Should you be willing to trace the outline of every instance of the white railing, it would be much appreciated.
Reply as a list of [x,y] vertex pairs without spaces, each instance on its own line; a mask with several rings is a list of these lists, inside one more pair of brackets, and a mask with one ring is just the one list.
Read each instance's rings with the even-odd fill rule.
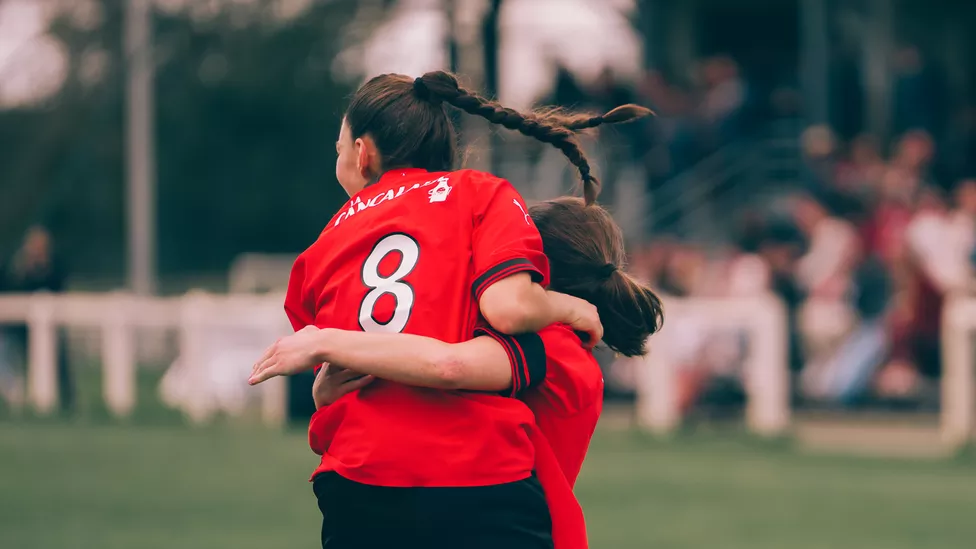
[[[28,355],[27,400],[39,414],[50,414],[58,405],[57,363],[59,339],[56,332],[59,327],[95,327],[100,332],[103,393],[108,410],[115,416],[124,417],[132,413],[136,403],[136,376],[135,329],[146,327],[177,329],[179,336],[180,362],[190,394],[184,401],[184,410],[196,423],[206,420],[214,410],[211,396],[204,391],[211,352],[206,337],[216,329],[247,330],[268,334],[269,341],[257,343],[264,345],[289,330],[281,307],[282,295],[220,295],[192,292],[177,298],[146,298],[121,293],[101,294],[82,293],[14,295],[0,296],[0,324],[22,324],[28,326]],[[287,385],[281,380],[274,380],[261,393],[262,418],[268,424],[280,424],[284,419]]]
[[[281,294],[254,295],[250,294],[215,295],[197,292],[174,298],[142,298],[122,293],[100,294],[67,293],[0,296],[0,324],[26,324],[29,328],[28,400],[36,411],[43,414],[52,412],[58,405],[57,372],[57,328],[83,326],[97,328],[100,334],[103,393],[109,411],[122,418],[134,411],[136,395],[135,331],[142,326],[177,330],[180,354],[171,379],[179,377],[178,390],[163,382],[164,399],[179,405],[193,421],[203,422],[215,411],[214,369],[229,367],[229,375],[236,380],[234,368],[247,368],[255,357],[222,347],[235,347],[235,338],[214,336],[221,332],[260,333],[262,341],[248,341],[248,346],[260,348],[289,329],[281,308]],[[786,317],[781,303],[773,297],[744,299],[686,300],[666,299],[668,320],[663,331],[652,339],[651,353],[640,373],[638,410],[642,425],[658,433],[675,428],[679,421],[675,384],[676,372],[672,342],[682,329],[680,319],[695,317],[700,328],[703,318],[708,329],[730,329],[744,332],[750,341],[744,382],[748,396],[746,416],[750,430],[763,435],[781,435],[788,427],[790,419],[788,392]],[[263,421],[274,425],[284,421],[287,385],[279,379],[263,388],[261,403]],[[237,393],[223,393],[223,400],[232,399]]]
[[787,315],[783,303],[773,295],[756,297],[728,299],[664,299],[666,318],[663,329],[651,339],[647,358],[637,377],[638,406],[637,415],[640,424],[653,432],[662,433],[673,430],[680,421],[677,384],[679,332],[687,328],[687,319],[694,319],[694,330],[703,330],[707,333],[721,330],[742,332],[746,336],[748,349],[743,372],[743,383],[747,397],[746,412],[746,424],[752,432],[765,436],[784,435],[790,424]]
[[[108,409],[120,418],[131,414],[136,404],[135,333],[138,328],[151,327],[177,330],[180,360],[191,391],[182,406],[192,420],[204,421],[213,411],[212,395],[201,388],[210,381],[215,341],[207,335],[219,329],[261,334],[260,341],[250,341],[259,348],[289,330],[281,308],[282,295],[221,295],[194,292],[178,298],[148,298],[119,293],[97,294],[73,293],[0,296],[0,324],[24,324],[29,326],[27,399],[40,414],[54,412],[58,403],[57,365],[58,327],[94,327],[100,332],[103,393]],[[681,319],[694,318],[698,327],[744,332],[749,342],[743,375],[747,399],[746,420],[751,432],[773,436],[786,432],[790,424],[786,312],[781,302],[772,296],[736,299],[665,299],[668,322],[651,341],[650,352],[638,374],[638,417],[641,425],[655,432],[668,432],[680,423],[676,385],[676,341],[683,332]],[[941,429],[943,442],[954,447],[969,444],[976,429],[976,391],[974,387],[972,334],[976,329],[976,297],[958,297],[947,300],[943,316],[943,361]],[[269,424],[279,424],[285,419],[286,385],[281,379],[266,385],[261,394],[262,419]],[[246,370],[252,358],[231,357]]]
[[976,425],[976,414],[973,369],[974,363],[973,334],[976,329],[976,296],[953,296],[946,299],[943,310],[942,323],[942,370],[941,436],[944,443],[956,449],[972,442]]

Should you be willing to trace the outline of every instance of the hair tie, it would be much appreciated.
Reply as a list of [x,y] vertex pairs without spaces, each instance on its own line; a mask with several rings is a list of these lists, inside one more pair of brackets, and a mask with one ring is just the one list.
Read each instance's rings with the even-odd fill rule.
[[415,95],[420,99],[426,101],[431,101],[431,96],[430,91],[428,87],[421,77],[419,77],[414,80],[413,85],[413,90]]
[[606,279],[611,277],[614,273],[618,271],[617,266],[611,263],[607,263],[600,268],[599,273],[602,278]]

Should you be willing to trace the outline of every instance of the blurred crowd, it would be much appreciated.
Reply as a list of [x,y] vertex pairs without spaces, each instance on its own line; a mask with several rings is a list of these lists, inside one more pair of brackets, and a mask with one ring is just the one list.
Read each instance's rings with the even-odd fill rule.
[[[646,176],[647,191],[652,195],[667,181],[691,168],[709,154],[742,137],[762,116],[748,102],[750,95],[737,63],[730,57],[723,55],[702,59],[690,73],[690,82],[680,84],[655,71],[644,73],[634,85],[625,84],[606,68],[593,85],[581,85],[568,70],[559,69],[550,104],[604,112],[622,104],[635,103],[652,106],[657,116],[600,133],[600,150],[606,161],[601,165],[606,194],[603,201],[612,200],[621,165],[639,165]],[[674,219],[661,219],[657,225],[666,224]]]
[[[795,376],[795,395],[800,403],[857,406],[865,403],[920,406],[937,405],[942,304],[948,295],[972,291],[976,250],[976,109],[969,104],[952,110],[938,72],[926,65],[917,48],[908,46],[894,54],[896,72],[891,105],[892,140],[883,142],[873,135],[825,125],[809,126],[800,137],[800,178],[769,197],[761,196],[741,211],[723,210],[737,219],[734,235],[721,241],[693,242],[655,226],[643,243],[633,246],[632,269],[668,295],[695,297],[749,296],[772,291],[786,303],[790,318],[790,363]],[[773,116],[789,115],[796,100],[781,88],[766,98],[751,98],[733,60],[719,56],[702,62],[699,89],[684,92],[651,74],[634,93],[666,114],[650,134],[658,141],[632,140],[633,150],[645,152],[652,195],[654,177],[668,177],[688,169],[709,153],[748,134],[757,122],[750,104],[760,99],[772,105]],[[703,399],[741,399],[740,368],[749,344],[740,335],[710,331],[707,319],[669,318],[680,325],[670,332],[681,339],[677,360],[682,364],[682,405],[687,409]],[[610,96],[618,103],[636,98],[617,92]]]

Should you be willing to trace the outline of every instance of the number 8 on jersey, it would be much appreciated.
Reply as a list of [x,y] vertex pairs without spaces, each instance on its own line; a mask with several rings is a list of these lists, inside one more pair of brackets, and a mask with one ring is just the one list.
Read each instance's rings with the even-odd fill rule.
[[[359,313],[359,324],[365,332],[399,333],[405,328],[411,313],[415,297],[413,288],[403,280],[417,265],[420,251],[418,243],[408,235],[400,233],[394,233],[381,238],[364,261],[362,269],[362,281],[369,290],[364,296]],[[392,294],[396,301],[396,306],[391,319],[385,323],[378,322],[374,316],[374,309],[379,299],[386,294]],[[401,259],[395,271],[388,276],[381,275],[379,269],[380,264],[390,253],[399,252]]]

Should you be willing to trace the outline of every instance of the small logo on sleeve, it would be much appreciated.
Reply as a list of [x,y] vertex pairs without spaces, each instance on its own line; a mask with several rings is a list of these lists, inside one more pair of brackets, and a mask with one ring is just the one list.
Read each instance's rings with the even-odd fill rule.
[[526,212],[522,206],[518,201],[518,200],[513,198],[513,202],[519,209],[522,212],[524,220],[525,221],[527,225],[531,225],[530,220],[530,216]]
[[446,177],[442,177],[437,180],[437,186],[429,191],[429,203],[444,202],[447,198],[452,189],[452,187],[448,185],[448,180]]

